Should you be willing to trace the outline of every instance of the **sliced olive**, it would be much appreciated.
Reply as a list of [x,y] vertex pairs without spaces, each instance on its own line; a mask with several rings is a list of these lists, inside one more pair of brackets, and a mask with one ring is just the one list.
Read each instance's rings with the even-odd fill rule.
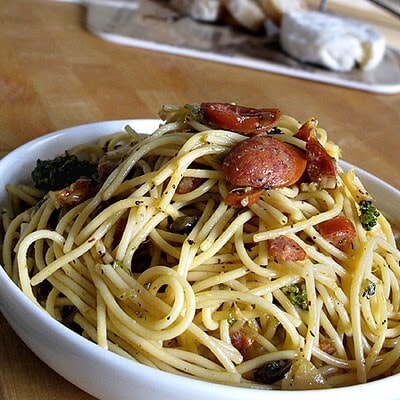
[[196,224],[198,220],[198,216],[182,216],[180,217],[179,217],[169,225],[169,228],[170,232],[174,233],[189,234]]
[[267,363],[262,366],[253,372],[253,379],[258,382],[266,384],[272,384],[284,378],[285,375],[289,370],[291,366],[291,360],[283,359],[285,360],[278,360]]

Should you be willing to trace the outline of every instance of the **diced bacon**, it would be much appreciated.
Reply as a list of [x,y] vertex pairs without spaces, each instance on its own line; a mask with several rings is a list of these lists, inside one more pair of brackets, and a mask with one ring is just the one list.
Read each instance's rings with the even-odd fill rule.
[[76,181],[66,188],[55,192],[54,191],[52,195],[57,205],[62,208],[72,208],[80,204],[86,200],[94,196],[99,190],[99,186],[96,180],[85,178],[81,178]]
[[322,351],[326,353],[331,355],[335,353],[335,348],[331,339],[329,338],[325,338],[321,337],[319,341],[319,346]]
[[305,259],[306,253],[304,249],[294,240],[286,236],[283,235],[268,241],[268,248],[270,256],[279,262],[286,261],[301,261]]
[[204,179],[192,177],[183,177],[179,183],[176,189],[176,193],[179,194],[184,194],[189,193],[195,189],[199,186],[200,186]]
[[231,344],[244,356],[246,352],[249,347],[254,343],[254,339],[250,334],[246,333],[241,330],[237,330],[230,334]]

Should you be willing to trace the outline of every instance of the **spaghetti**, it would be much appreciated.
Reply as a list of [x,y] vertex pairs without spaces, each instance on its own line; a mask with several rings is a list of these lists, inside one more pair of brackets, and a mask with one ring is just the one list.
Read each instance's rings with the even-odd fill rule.
[[[3,266],[25,294],[53,317],[104,348],[152,367],[211,381],[242,386],[293,389],[336,387],[366,382],[396,373],[400,367],[400,256],[389,222],[380,214],[373,229],[365,230],[360,219],[360,200],[371,200],[352,171],[338,171],[335,188],[324,189],[304,179],[287,187],[263,188],[257,201],[237,207],[225,203],[232,188],[221,169],[222,162],[234,146],[246,139],[243,134],[207,125],[190,107],[164,107],[162,113],[165,122],[152,135],[141,135],[131,129],[100,139],[98,143],[74,148],[68,152],[101,164],[112,162],[116,165],[91,195],[76,204],[65,206],[62,201],[66,189],[48,192],[21,185],[7,187],[12,206],[3,212],[4,239],[2,249]],[[281,115],[273,132],[262,133],[305,151],[307,143],[297,135],[302,125],[292,117]],[[322,223],[344,216],[356,230],[349,246],[337,246],[322,234]],[[303,256],[296,259],[277,256],[272,249],[275,239],[286,237]],[[339,160],[340,149],[328,140],[325,130],[316,127],[319,142],[332,159]]]

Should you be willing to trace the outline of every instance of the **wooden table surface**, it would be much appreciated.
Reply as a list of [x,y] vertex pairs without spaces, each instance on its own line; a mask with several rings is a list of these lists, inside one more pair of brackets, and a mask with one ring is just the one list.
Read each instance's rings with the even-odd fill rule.
[[[105,42],[85,30],[85,9],[78,4],[45,0],[0,0],[0,157],[28,140],[58,129],[94,121],[133,118],[155,118],[161,105],[205,101],[223,101],[258,107],[277,107],[301,120],[314,115],[328,131],[330,137],[343,148],[343,158],[371,172],[400,190],[399,158],[400,118],[400,94],[380,95],[287,77],[280,75],[139,49]],[[87,400],[94,399],[66,381],[41,362],[19,339],[0,314],[0,400],[59,400],[72,399]],[[371,13],[369,5],[360,15],[381,27],[391,46],[400,46],[400,21],[380,11]],[[331,1],[332,7],[342,7],[345,1]]]

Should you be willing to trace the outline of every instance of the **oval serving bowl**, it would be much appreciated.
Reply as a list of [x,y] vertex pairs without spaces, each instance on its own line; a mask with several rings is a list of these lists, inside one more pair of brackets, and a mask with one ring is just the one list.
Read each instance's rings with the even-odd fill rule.
[[[367,398],[372,399],[385,393],[386,400],[395,400],[400,398],[396,389],[400,386],[400,374],[365,384],[340,388],[319,390],[289,391],[271,391],[237,387],[207,382],[161,371],[145,366],[103,349],[72,331],[55,320],[25,297],[4,270],[0,267],[0,309],[13,329],[34,353],[54,370],[66,379],[88,393],[101,400],[128,400],[139,399],[164,400],[172,396],[176,400],[203,400],[207,399],[220,400],[242,400],[248,398],[255,400],[270,398],[277,400],[320,400],[321,396],[326,400],[336,400],[338,396],[345,398]],[[128,124],[138,132],[149,133],[159,127],[160,121],[140,119],[102,122],[83,125],[65,129],[45,135],[23,145],[0,160],[0,205],[5,206],[7,199],[5,184],[29,183],[30,173],[38,158],[45,159],[52,158],[77,144],[95,141],[101,136],[110,134],[121,130]],[[394,188],[365,171],[356,168],[359,177],[376,200],[377,206],[386,214],[398,222],[400,218],[398,207],[400,200],[400,192]],[[350,168],[350,164],[342,162],[344,169]]]

